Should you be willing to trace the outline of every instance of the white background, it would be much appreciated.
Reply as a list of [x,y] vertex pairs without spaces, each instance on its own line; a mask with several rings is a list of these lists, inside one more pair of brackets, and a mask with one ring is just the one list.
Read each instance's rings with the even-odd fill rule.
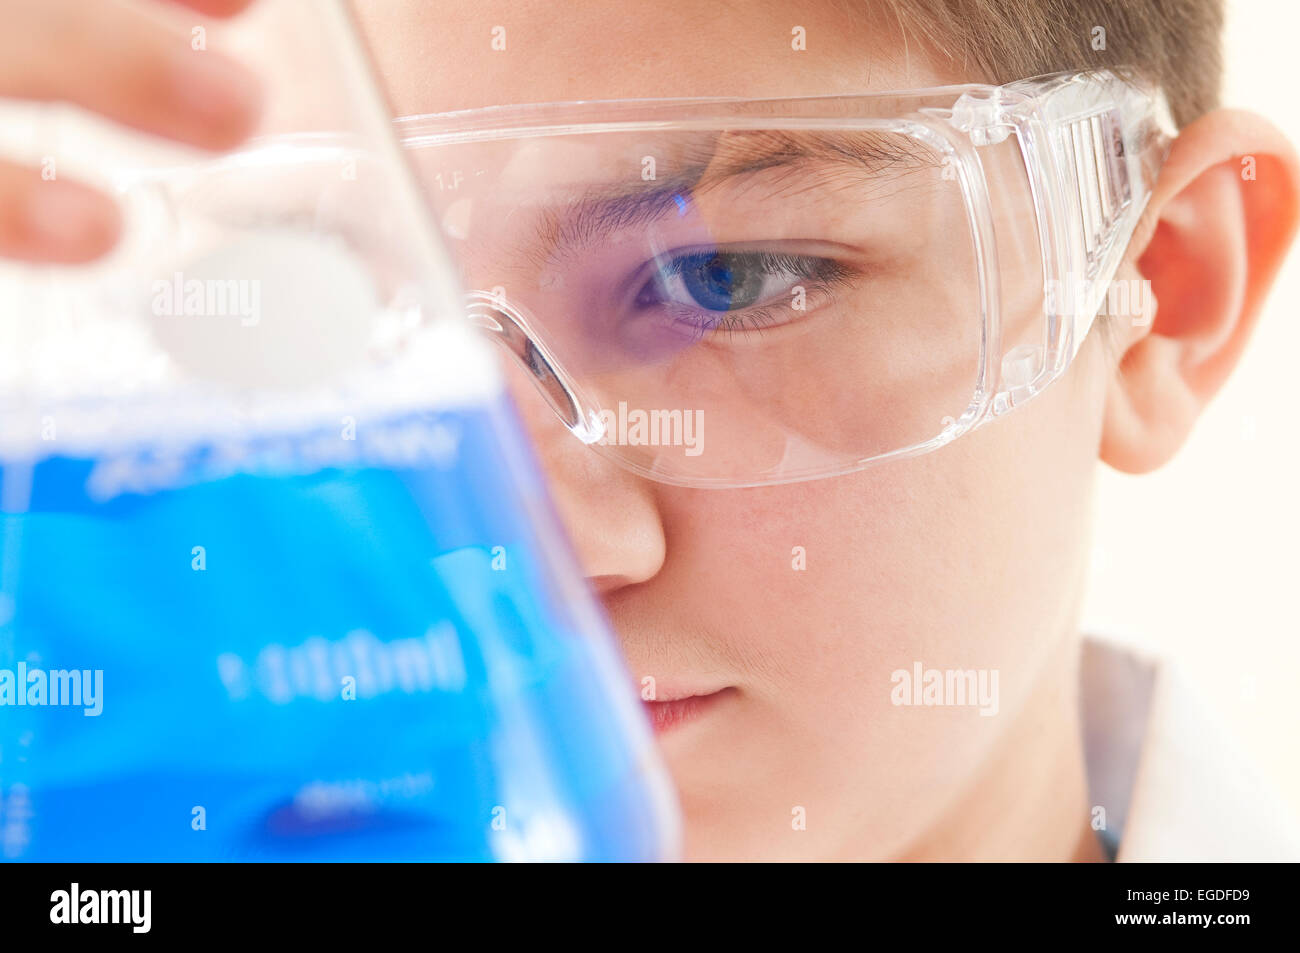
[[[1085,608],[1085,631],[1104,631],[1179,660],[1207,705],[1300,815],[1300,619],[1296,608],[1300,585],[1300,292],[1300,248],[1293,248],[1239,369],[1208,410],[1186,448],[1163,470],[1135,478],[1103,468],[1099,485],[1092,586]],[[1300,5],[1293,0],[1229,0],[1224,105],[1262,112],[1300,144],[1300,73],[1295,39],[1300,33]]]

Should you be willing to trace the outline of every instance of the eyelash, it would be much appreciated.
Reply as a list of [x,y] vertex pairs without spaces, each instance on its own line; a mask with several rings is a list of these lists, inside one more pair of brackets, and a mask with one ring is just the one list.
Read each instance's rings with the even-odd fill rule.
[[[681,275],[686,269],[701,266],[721,253],[759,268],[768,274],[776,273],[788,276],[791,284],[805,283],[806,298],[821,294],[856,277],[856,272],[837,261],[827,258],[761,250],[730,251],[722,247],[676,254],[657,267],[636,297],[638,301],[659,282]],[[783,322],[771,303],[733,311],[714,311],[703,308],[692,309],[695,315],[708,314],[708,321],[679,317],[684,307],[679,303],[659,300],[653,305],[678,314],[673,316],[673,323],[686,326],[699,338],[718,332],[762,332],[776,323],[790,323],[787,317]],[[799,313],[805,317],[815,309],[811,306]],[[780,309],[788,315],[790,308]]]

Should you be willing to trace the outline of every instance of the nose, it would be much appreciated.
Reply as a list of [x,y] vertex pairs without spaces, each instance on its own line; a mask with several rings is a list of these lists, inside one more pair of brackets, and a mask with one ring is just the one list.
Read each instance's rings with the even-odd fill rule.
[[569,535],[589,583],[602,595],[654,578],[662,567],[666,556],[666,535],[657,503],[655,484],[625,470],[591,449],[575,436],[560,418],[554,397],[543,390],[546,384],[513,353],[499,352],[511,396],[543,469],[559,517]]

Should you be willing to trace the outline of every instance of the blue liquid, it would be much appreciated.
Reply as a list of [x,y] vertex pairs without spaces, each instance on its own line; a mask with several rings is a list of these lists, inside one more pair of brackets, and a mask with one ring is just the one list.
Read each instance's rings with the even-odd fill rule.
[[[354,462],[306,473],[283,456],[224,476],[209,453],[182,459],[82,460],[55,457],[0,471],[0,495],[7,503],[0,551],[0,680],[10,671],[9,696],[0,681],[0,858],[31,860],[464,860],[521,859],[654,860],[670,852],[662,776],[621,660],[593,605],[561,582],[572,569],[528,462],[501,456],[518,437],[507,411],[494,406],[358,427],[361,436],[430,427],[453,436],[457,451],[445,465],[377,466],[360,450]],[[133,492],[87,495],[108,474],[148,474]],[[46,680],[45,704],[17,704],[22,669],[28,674],[24,701],[39,700],[29,679]],[[79,694],[68,677],[32,676],[34,672],[80,672]]]

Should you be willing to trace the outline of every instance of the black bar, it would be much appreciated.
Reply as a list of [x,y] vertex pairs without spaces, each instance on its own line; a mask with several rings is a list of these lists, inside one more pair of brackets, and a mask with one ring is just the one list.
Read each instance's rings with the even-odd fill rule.
[[[434,946],[476,935],[489,946],[515,929],[538,942],[553,929],[555,939],[580,937],[620,944],[636,936],[655,946],[680,942],[694,921],[737,936],[781,924],[810,941],[846,924],[858,939],[884,938],[902,931],[924,945],[947,937],[985,942],[1007,939],[1071,940],[1095,936],[1225,944],[1295,935],[1294,869],[1289,865],[874,865],[864,871],[847,865],[801,865],[799,869],[730,865],[726,871],[681,865],[602,871],[435,865],[115,865],[0,865],[0,925],[7,943],[27,935],[53,940],[70,933],[81,943],[128,940],[285,937],[336,944],[349,937],[369,941],[414,931]],[[73,882],[86,912],[119,906],[121,924],[51,923],[60,890],[70,899]],[[149,890],[149,931],[140,933],[143,893],[131,908],[121,893],[87,902],[89,892]]]

